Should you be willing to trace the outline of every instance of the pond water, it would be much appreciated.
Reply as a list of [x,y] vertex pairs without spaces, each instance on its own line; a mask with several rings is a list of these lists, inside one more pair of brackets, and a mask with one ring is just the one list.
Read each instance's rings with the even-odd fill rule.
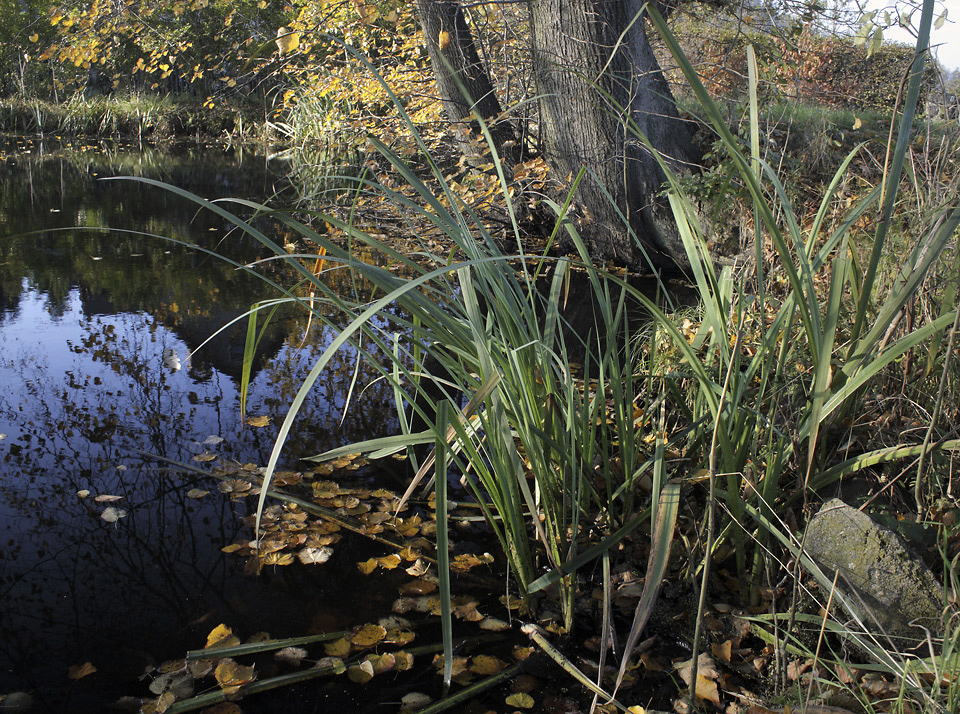
[[[210,198],[229,196],[282,203],[288,189],[283,166],[256,155],[207,150],[160,151],[111,145],[71,146],[22,138],[0,142],[0,640],[0,693],[30,691],[37,711],[71,712],[98,711],[124,694],[148,695],[139,677],[147,666],[203,646],[207,633],[222,621],[244,635],[263,630],[277,637],[305,634],[318,616],[347,627],[361,620],[364,606],[351,546],[346,544],[326,566],[264,571],[257,580],[241,574],[242,563],[223,554],[220,548],[250,533],[240,522],[253,505],[223,498],[213,481],[163,471],[145,452],[188,463],[203,451],[237,463],[265,464],[279,423],[317,348],[328,342],[332,333],[287,314],[274,321],[258,346],[247,413],[272,417],[270,427],[243,426],[238,402],[244,327],[226,333],[192,354],[208,336],[271,292],[262,283],[222,261],[163,238],[201,244],[247,263],[266,252],[231,230],[227,221],[169,192],[139,182],[101,180],[113,176],[153,177]],[[287,461],[391,429],[390,400],[366,393],[366,407],[340,416],[353,365],[347,353],[318,384],[288,442]],[[98,671],[76,681],[68,677],[69,668],[90,662]],[[277,694],[271,706],[297,710]],[[201,498],[187,497],[191,487],[211,491]]]

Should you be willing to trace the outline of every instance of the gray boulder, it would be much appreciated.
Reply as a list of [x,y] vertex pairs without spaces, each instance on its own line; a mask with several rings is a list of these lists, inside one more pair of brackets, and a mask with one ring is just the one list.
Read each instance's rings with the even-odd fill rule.
[[[909,550],[897,534],[878,525],[867,515],[838,499],[834,499],[825,503],[809,524],[806,539],[806,550],[832,581],[838,572],[837,587],[850,607],[850,615],[860,619],[869,631],[879,635],[881,643],[902,650],[914,647],[925,641],[926,633],[919,625],[929,629],[935,638],[942,635],[942,613],[945,605],[943,588],[927,565]],[[888,636],[890,642],[884,641],[883,634]]]

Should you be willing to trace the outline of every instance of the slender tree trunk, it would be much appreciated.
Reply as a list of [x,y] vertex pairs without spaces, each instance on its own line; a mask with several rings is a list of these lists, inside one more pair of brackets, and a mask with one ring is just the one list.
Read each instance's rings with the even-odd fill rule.
[[417,10],[447,118],[453,125],[461,151],[469,158],[479,158],[486,148],[484,139],[480,134],[476,120],[477,115],[488,124],[499,154],[509,161],[516,155],[516,143],[512,126],[506,121],[495,121],[503,112],[488,72],[479,56],[473,36],[466,22],[462,8],[457,0],[416,0]]
[[533,68],[541,101],[541,139],[547,161],[563,176],[574,176],[584,166],[593,174],[584,179],[575,198],[578,205],[580,229],[596,256],[633,264],[644,258],[626,227],[625,218],[655,266],[687,262],[667,202],[659,195],[665,178],[656,161],[625,125],[633,121],[674,169],[683,172],[698,165],[700,156],[688,126],[678,118],[675,102],[648,41],[640,11],[643,0],[530,0]]

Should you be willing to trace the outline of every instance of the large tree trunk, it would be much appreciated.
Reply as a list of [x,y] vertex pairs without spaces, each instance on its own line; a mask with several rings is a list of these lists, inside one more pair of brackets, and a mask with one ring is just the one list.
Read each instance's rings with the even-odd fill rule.
[[507,121],[494,122],[503,112],[488,72],[479,56],[473,36],[465,20],[462,8],[457,0],[416,0],[417,11],[446,115],[452,124],[461,151],[469,158],[478,158],[486,149],[485,142],[478,129],[477,116],[487,122],[497,150],[508,161],[515,156],[517,148],[512,127]]
[[583,166],[593,173],[581,183],[575,198],[582,210],[581,230],[595,256],[634,264],[643,259],[620,214],[628,218],[629,225],[656,266],[687,262],[666,200],[659,196],[665,178],[656,161],[625,125],[632,120],[676,171],[689,171],[699,163],[700,156],[688,126],[678,118],[675,102],[646,36],[643,17],[634,21],[643,4],[642,0],[530,0],[534,72],[541,97],[541,140],[548,163],[563,176],[575,175]]

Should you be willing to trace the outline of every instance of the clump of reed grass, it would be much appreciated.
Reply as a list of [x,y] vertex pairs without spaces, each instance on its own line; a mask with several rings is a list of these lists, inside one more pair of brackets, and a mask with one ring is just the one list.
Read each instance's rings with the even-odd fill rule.
[[[259,509],[300,406],[338,349],[350,344],[392,386],[402,433],[320,454],[317,461],[359,451],[378,459],[407,449],[417,473],[409,489],[436,486],[438,513],[444,513],[447,477],[451,468],[480,505],[508,561],[514,585],[529,604],[547,587],[556,586],[565,626],[572,626],[578,569],[600,557],[608,575],[610,549],[647,520],[653,540],[645,587],[626,646],[627,653],[644,627],[666,568],[682,483],[706,482],[697,572],[705,598],[712,559],[723,541],[731,543],[745,605],[758,599],[752,584],[780,566],[772,554],[784,552],[829,592],[830,581],[811,561],[779,513],[841,478],[873,465],[960,446],[955,440],[879,447],[838,461],[835,448],[869,393],[897,360],[944,335],[957,318],[954,307],[900,332],[893,329],[960,225],[960,208],[942,207],[887,281],[878,273],[894,211],[919,88],[920,68],[911,76],[896,148],[891,151],[884,183],[872,189],[837,221],[829,219],[838,191],[857,154],[848,154],[809,219],[796,211],[775,169],[760,158],[755,66],[751,63],[751,148],[745,154],[657,12],[649,16],[678,62],[750,200],[754,273],[747,278],[712,261],[694,203],[664,163],[669,196],[700,299],[698,321],[686,329],[674,311],[592,262],[564,204],[548,204],[577,254],[571,257],[504,253],[482,221],[447,183],[396,97],[395,102],[431,171],[431,186],[382,141],[370,140],[410,191],[397,190],[365,176],[355,179],[356,195],[373,192],[439,229],[449,241],[447,251],[425,242],[410,256],[348,221],[322,216],[349,238],[346,247],[284,213],[239,200],[237,206],[273,216],[317,251],[294,255],[222,205],[191,197],[256,239],[297,272],[298,286],[272,284],[280,296],[254,305],[249,318],[254,342],[259,316],[282,303],[295,303],[336,332],[290,405],[267,467]],[[820,628],[854,643],[880,667],[902,679],[905,692],[932,712],[956,694],[928,688],[914,666],[833,619],[814,618]],[[562,305],[573,272],[581,272],[597,310],[596,331],[588,338],[566,328]],[[657,354],[664,339],[673,357],[639,366],[640,340],[628,314],[633,304],[642,305],[652,322],[645,353]],[[350,271],[366,288],[345,296],[330,289],[318,267],[321,256],[325,271]],[[514,216],[507,177],[494,153],[493,160],[507,213]],[[858,220],[872,210],[879,216],[872,238],[861,243]],[[808,622],[810,615],[795,611],[773,615],[773,622]],[[918,475],[918,509],[925,508],[929,490]],[[410,448],[433,447],[434,454],[421,463]],[[767,249],[777,255],[777,273],[765,271]],[[517,245],[524,245],[516,219],[511,226]],[[348,317],[347,327],[329,317],[333,311]],[[445,547],[437,555],[442,570],[449,564]],[[570,365],[575,352],[583,365],[576,374]],[[796,646],[789,633],[776,646]],[[372,252],[383,259],[369,262],[358,257]],[[644,481],[650,499],[637,499]],[[789,573],[800,586],[801,569]]]

